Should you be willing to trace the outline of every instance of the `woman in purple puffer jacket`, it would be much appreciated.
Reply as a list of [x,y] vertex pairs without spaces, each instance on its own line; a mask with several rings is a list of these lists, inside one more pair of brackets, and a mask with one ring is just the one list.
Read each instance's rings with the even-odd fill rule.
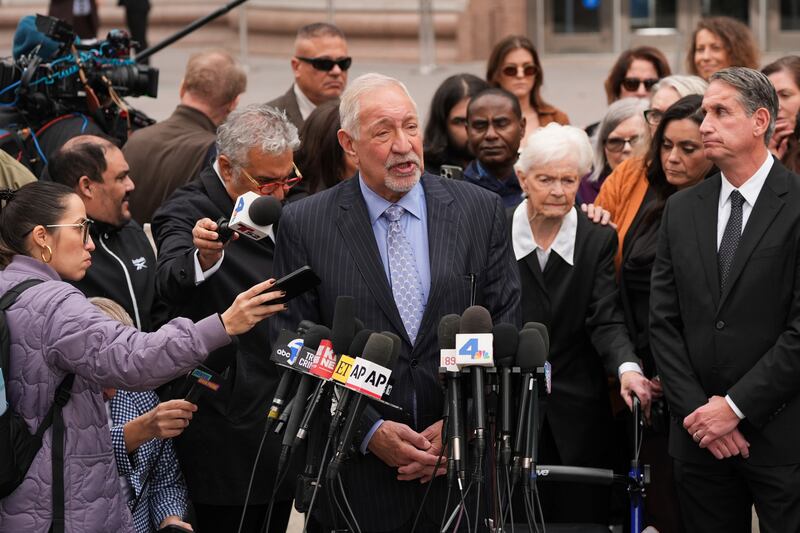
[[[279,291],[265,293],[275,280],[263,282],[242,293],[222,315],[212,315],[196,323],[182,318],[174,319],[154,333],[146,333],[124,326],[100,312],[75,288],[61,280],[79,281],[90,266],[94,245],[88,234],[88,221],[82,200],[65,186],[47,182],[33,182],[14,193],[2,192],[0,200],[5,200],[0,216],[0,295],[28,278],[44,281],[26,290],[6,313],[10,332],[10,375],[6,377],[9,406],[22,416],[34,433],[53,402],[55,390],[67,373],[76,374],[70,399],[63,411],[65,428],[64,455],[65,524],[67,533],[133,532],[132,519],[121,497],[101,388],[110,387],[136,391],[152,389],[191,370],[212,351],[231,342],[231,336],[244,333],[260,321],[285,307],[267,303],[280,296]],[[51,428],[45,432],[42,447],[21,485],[10,495],[0,501],[0,532],[47,533],[52,517]]]

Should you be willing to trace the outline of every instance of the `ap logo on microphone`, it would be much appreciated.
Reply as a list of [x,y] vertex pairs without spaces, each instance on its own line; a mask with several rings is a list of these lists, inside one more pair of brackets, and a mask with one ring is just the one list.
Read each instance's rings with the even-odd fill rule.
[[237,204],[234,210],[234,213],[238,213],[242,211],[244,207],[245,202],[244,201],[244,197],[240,196],[238,200]]

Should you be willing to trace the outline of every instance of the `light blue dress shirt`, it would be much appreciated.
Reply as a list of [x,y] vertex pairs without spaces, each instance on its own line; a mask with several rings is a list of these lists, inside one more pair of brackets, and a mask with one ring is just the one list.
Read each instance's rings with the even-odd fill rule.
[[[406,211],[400,219],[401,226],[414,252],[416,265],[421,280],[424,299],[427,303],[431,285],[427,217],[427,209],[424,189],[419,181],[410,191],[403,196],[397,204],[403,207]],[[386,277],[391,288],[391,280],[389,266],[387,237],[389,222],[382,214],[393,204],[380,196],[368,187],[359,173],[358,178],[361,191],[364,198]],[[361,443],[360,451],[365,454],[371,438],[383,422],[382,418],[374,424]],[[416,405],[416,396],[413,401]]]

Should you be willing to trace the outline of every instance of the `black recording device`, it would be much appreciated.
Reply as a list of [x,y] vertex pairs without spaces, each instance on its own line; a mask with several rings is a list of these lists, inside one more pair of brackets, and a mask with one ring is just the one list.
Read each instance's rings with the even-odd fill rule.
[[[82,112],[95,118],[105,119],[112,118],[104,111],[119,110],[113,101],[116,97],[157,96],[159,71],[149,66],[135,63],[130,53],[138,47],[125,30],[111,30],[105,40],[88,44],[77,42],[75,33],[70,25],[54,17],[36,15],[36,29],[59,45],[57,52],[45,61],[37,54],[38,48],[14,61],[0,61],[0,87],[7,88],[16,84],[15,90],[7,90],[0,94],[0,103],[16,106],[19,111],[36,121],[76,112]],[[96,116],[101,109],[100,117]]]
[[286,295],[279,299],[271,301],[270,304],[274,304],[285,303],[294,298],[312,289],[321,283],[320,279],[308,265],[306,265],[277,280],[276,283],[266,292],[270,292],[278,290],[285,291]]

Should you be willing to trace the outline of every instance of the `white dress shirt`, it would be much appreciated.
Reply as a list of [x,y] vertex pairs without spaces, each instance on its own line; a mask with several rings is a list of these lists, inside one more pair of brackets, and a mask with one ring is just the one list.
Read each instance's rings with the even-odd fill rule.
[[295,95],[299,110],[303,120],[306,120],[316,107],[310,100],[295,83],[293,86],[293,91]]
[[[768,152],[765,160],[756,172],[737,189],[730,183],[723,173],[721,173],[721,185],[719,199],[717,226],[717,250],[719,250],[723,236],[731,211],[730,193],[734,190],[738,190],[744,199],[742,207],[742,233],[746,226],[747,222],[774,162],[772,155]],[[727,394],[724,398],[740,420],[746,417]]]

